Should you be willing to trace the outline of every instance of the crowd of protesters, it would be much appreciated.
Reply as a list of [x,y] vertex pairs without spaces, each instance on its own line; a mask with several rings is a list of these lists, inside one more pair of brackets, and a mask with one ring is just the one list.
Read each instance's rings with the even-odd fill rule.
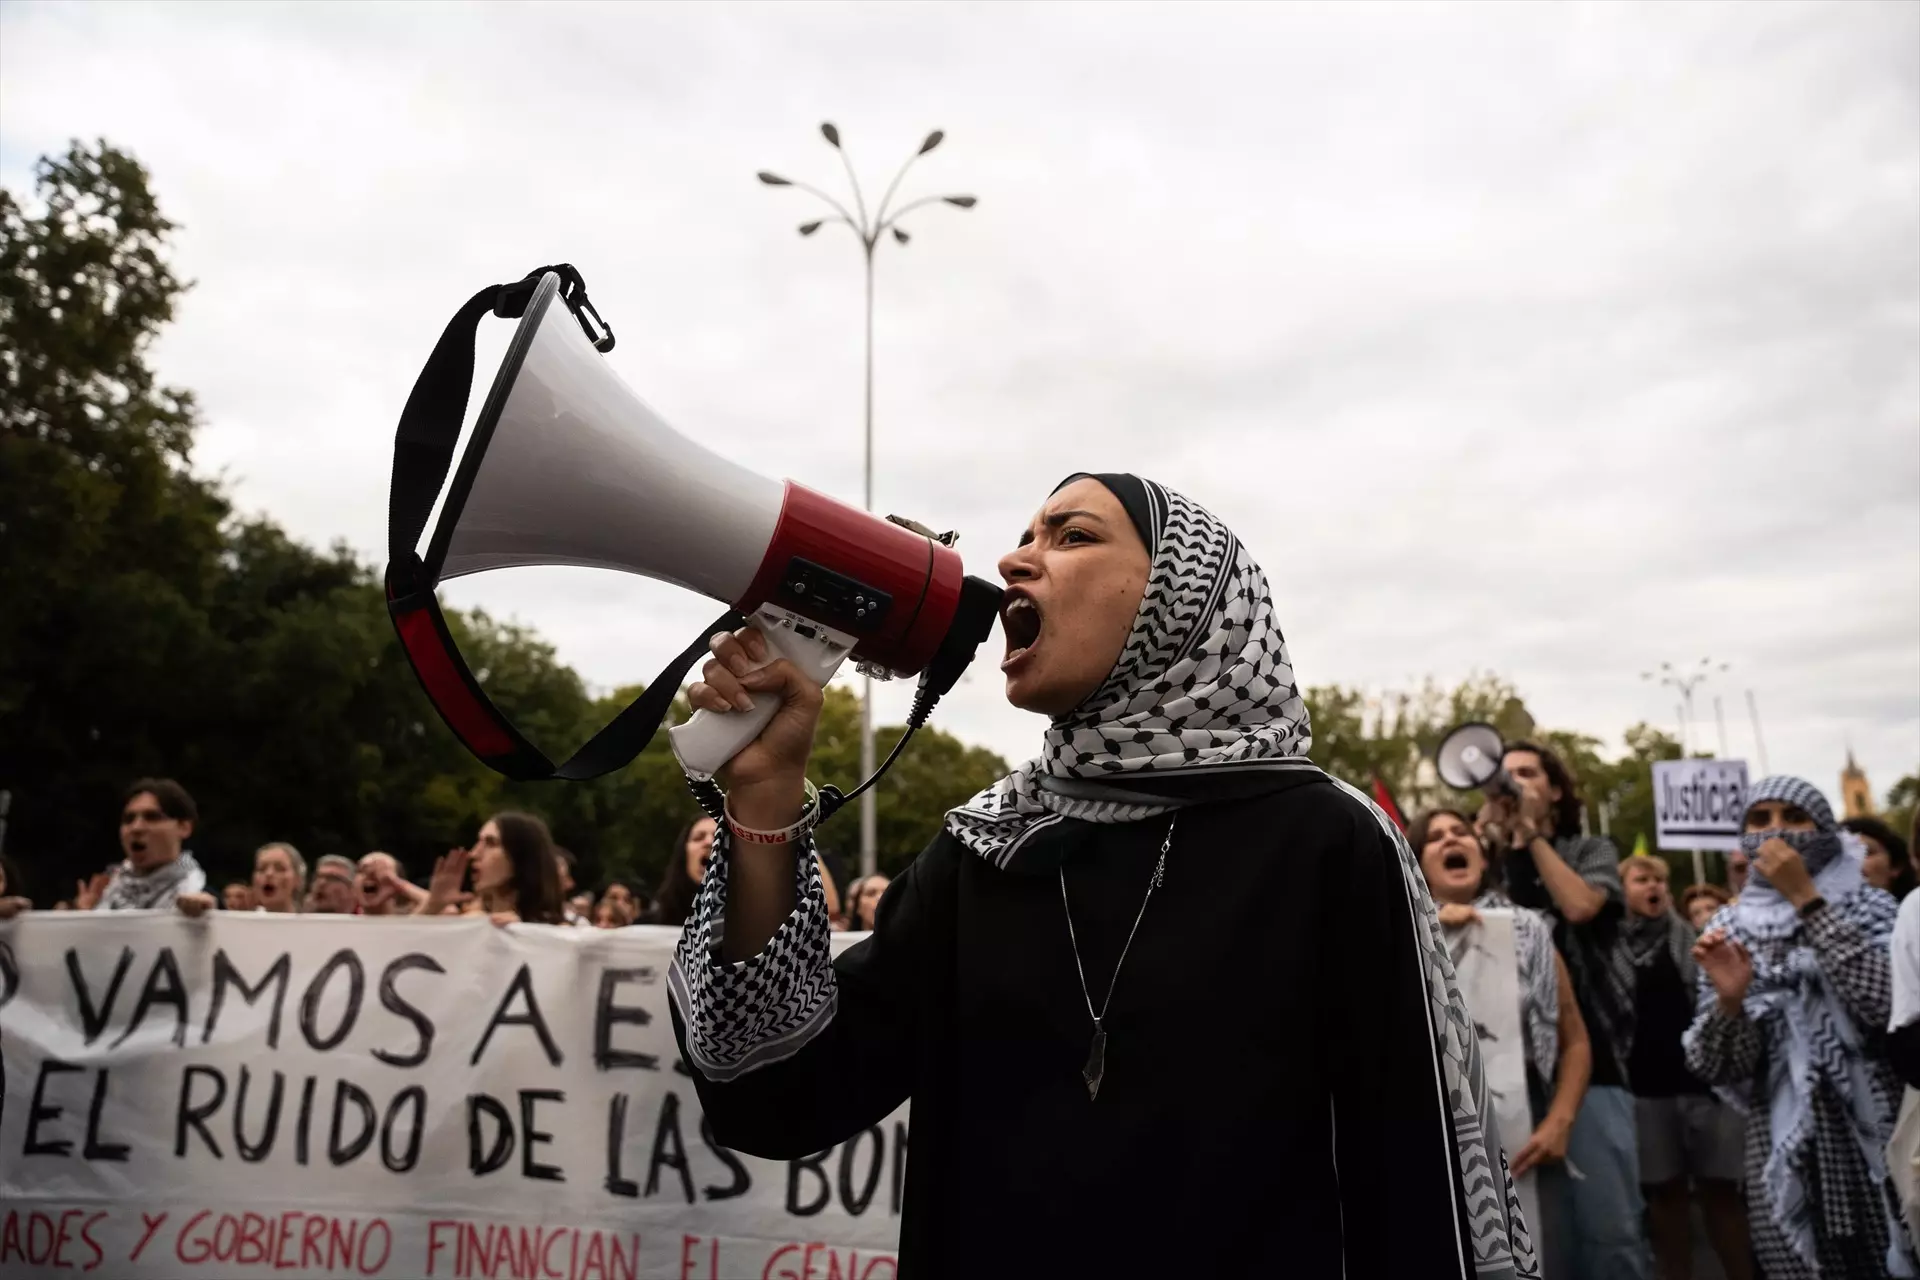
[[1648,855],[1623,858],[1607,838],[1582,833],[1575,780],[1550,749],[1517,742],[1502,762],[1513,788],[1472,811],[1447,807],[1419,814],[1408,830],[1457,968],[1464,973],[1489,953],[1475,945],[1481,911],[1511,911],[1533,1133],[1507,1139],[1514,1171],[1534,1171],[1545,1276],[1686,1280],[1695,1273],[1694,1210],[1728,1280],[1915,1276],[1920,1142],[1920,912],[1909,841],[1875,818],[1836,820],[1820,791],[1798,778],[1763,778],[1750,789],[1740,850],[1729,858],[1729,885],[1692,884],[1675,901],[1668,864]]
[[[1622,859],[1609,839],[1582,833],[1575,779],[1548,748],[1518,742],[1503,761],[1513,789],[1477,807],[1427,810],[1407,830],[1457,969],[1465,973],[1486,951],[1473,945],[1483,910],[1512,912],[1532,1133],[1508,1139],[1512,1171],[1535,1173],[1546,1276],[1690,1278],[1695,1205],[1728,1280],[1918,1275],[1902,1205],[1912,1206],[1920,1113],[1894,1132],[1920,1088],[1920,911],[1909,842],[1876,818],[1836,821],[1818,790],[1796,778],[1765,778],[1751,789],[1741,850],[1729,858],[1729,886],[1693,884],[1675,899],[1666,862],[1646,855]],[[187,789],[171,779],[142,779],[128,787],[119,816],[123,862],[80,883],[66,910],[170,909],[192,917],[212,911],[427,917],[483,915],[493,920],[607,928],[684,924],[706,871],[716,825],[704,816],[682,829],[652,896],[617,878],[595,889],[576,884],[577,861],[534,815],[501,811],[482,823],[470,848],[450,850],[418,884],[390,852],[307,857],[286,841],[259,847],[250,879],[213,888],[188,846],[200,815]],[[836,929],[870,930],[888,878],[877,874],[847,884],[837,860],[821,854],[820,869]],[[0,919],[28,908],[0,858]]]
[[[608,928],[645,924],[679,927],[687,919],[712,850],[715,823],[703,815],[682,829],[660,883],[651,897],[625,880],[611,879],[596,891],[576,884],[577,858],[554,840],[544,820],[529,814],[503,810],[482,823],[470,848],[457,848],[437,859],[424,884],[414,882],[394,854],[374,850],[355,859],[329,852],[311,863],[291,842],[272,841],[255,850],[251,879],[230,881],[215,891],[189,847],[200,814],[187,789],[174,779],[144,778],[128,786],[118,815],[122,862],[76,884],[74,898],[56,903],[55,910],[171,909],[193,918],[213,910],[382,917],[486,915],[499,924],[522,922]],[[822,853],[819,866],[837,928],[869,929],[887,877],[866,877],[843,896],[844,872],[836,858]],[[4,859],[0,859],[0,920],[30,908]]]

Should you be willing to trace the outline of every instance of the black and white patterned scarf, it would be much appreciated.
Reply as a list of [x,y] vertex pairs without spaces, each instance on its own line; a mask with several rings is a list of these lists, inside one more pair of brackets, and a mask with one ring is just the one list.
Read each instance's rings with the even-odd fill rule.
[[1143,539],[1152,557],[1150,575],[1132,628],[1112,673],[1077,709],[1051,723],[1040,755],[949,813],[946,825],[965,846],[1003,868],[1012,862],[1029,834],[1063,816],[1098,822],[1133,821],[1221,795],[1250,770],[1318,771],[1305,759],[1311,740],[1308,711],[1298,689],[1264,574],[1229,528],[1199,505],[1150,481],[1140,481],[1145,497]]
[[[1068,818],[1100,823],[1131,822],[1193,804],[1284,787],[1302,776],[1324,777],[1306,758],[1311,732],[1264,573],[1229,529],[1200,505],[1151,481],[1095,476],[1117,492],[1152,555],[1150,575],[1132,628],[1112,673],[1080,707],[1050,724],[1041,754],[948,814],[947,827],[970,850],[1002,869],[1018,866],[1033,837]],[[1459,1220],[1471,1226],[1465,1250],[1474,1274],[1487,1280],[1528,1280],[1540,1271],[1503,1153],[1489,1140],[1497,1131],[1473,1027],[1419,866],[1399,828],[1364,794],[1334,779],[1336,785],[1370,810],[1397,853],[1429,1007],[1435,1078],[1452,1121],[1460,1191]]]
[[1747,1017],[1762,1029],[1768,1047],[1767,1078],[1758,1097],[1730,1087],[1716,1090],[1742,1112],[1758,1105],[1768,1113],[1770,1146],[1761,1175],[1767,1211],[1795,1251],[1811,1263],[1816,1257],[1814,1218],[1841,1234],[1852,1234],[1849,1216],[1863,1209],[1835,1192],[1847,1182],[1822,1142],[1815,1104],[1815,1092],[1824,1086],[1847,1110],[1848,1127],[1874,1187],[1886,1183],[1885,1149],[1895,1120],[1892,1109],[1875,1090],[1866,1046],[1883,1028],[1858,1026],[1823,972],[1797,908],[1766,880],[1756,862],[1759,846],[1776,837],[1786,839],[1801,856],[1829,913],[1853,926],[1870,946],[1888,951],[1898,908],[1892,896],[1867,884],[1862,874],[1865,847],[1838,827],[1824,794],[1803,779],[1781,775],[1759,780],[1747,793],[1748,808],[1762,800],[1778,800],[1799,807],[1815,821],[1815,832],[1762,831],[1742,833],[1742,847],[1755,863],[1739,900],[1714,915],[1708,930],[1722,929],[1751,955],[1753,975],[1742,1004]]
[[136,871],[130,863],[124,862],[118,867],[97,905],[97,910],[153,910],[171,908],[180,894],[203,892],[207,878],[190,851],[182,850],[175,859],[144,873]]

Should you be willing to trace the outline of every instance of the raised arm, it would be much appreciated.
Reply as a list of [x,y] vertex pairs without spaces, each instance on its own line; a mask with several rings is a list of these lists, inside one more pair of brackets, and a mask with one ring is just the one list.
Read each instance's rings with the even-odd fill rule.
[[911,1088],[922,1014],[940,1003],[941,957],[950,956],[952,888],[957,863],[949,839],[941,837],[888,889],[871,935],[830,962],[829,926],[817,865],[808,849],[790,871],[796,905],[757,954],[739,962],[725,960],[715,942],[724,920],[730,928],[731,852],[725,837],[718,839],[695,909],[684,931],[669,980],[676,1034],[717,1139],[725,1146],[773,1159],[793,1158],[825,1149],[883,1118],[905,1100]]

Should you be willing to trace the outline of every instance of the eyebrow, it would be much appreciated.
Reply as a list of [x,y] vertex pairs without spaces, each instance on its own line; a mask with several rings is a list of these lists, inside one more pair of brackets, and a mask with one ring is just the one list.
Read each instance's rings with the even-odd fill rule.
[[[1048,514],[1042,518],[1041,523],[1049,529],[1058,529],[1074,518],[1083,518],[1104,524],[1104,519],[1096,513],[1082,509],[1070,509]],[[1019,545],[1025,545],[1033,539],[1031,528],[1021,531]]]

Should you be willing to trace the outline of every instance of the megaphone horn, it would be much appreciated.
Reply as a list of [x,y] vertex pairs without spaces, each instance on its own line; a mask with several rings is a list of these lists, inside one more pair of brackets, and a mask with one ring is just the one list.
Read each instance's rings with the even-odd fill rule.
[[1442,781],[1455,790],[1511,790],[1511,782],[1506,782],[1502,762],[1505,750],[1500,733],[1494,726],[1481,722],[1467,722],[1456,727],[1445,736],[1435,753],[1435,768]]
[[[451,320],[413,388],[397,432],[390,504],[388,596],[398,635],[425,691],[455,735],[488,765],[513,778],[589,778],[624,765],[652,739],[688,669],[705,653],[708,634],[754,621],[773,650],[824,684],[849,656],[895,675],[923,674],[910,732],[963,672],[999,612],[1001,588],[966,575],[950,540],[909,521],[880,519],[791,481],[774,482],[673,431],[598,357],[614,345],[575,268],[562,263],[477,293]],[[453,644],[433,591],[446,578],[519,565],[580,565],[620,570],[687,587],[731,606],[650,683],[640,698],[557,768],[515,729],[475,681]],[[708,778],[757,735],[779,706],[774,695],[756,694],[754,711],[719,717],[701,711],[669,734],[687,772]],[[473,333],[487,312],[520,320],[457,467],[453,458],[472,374]],[[454,476],[424,557],[415,550],[448,471]]]

